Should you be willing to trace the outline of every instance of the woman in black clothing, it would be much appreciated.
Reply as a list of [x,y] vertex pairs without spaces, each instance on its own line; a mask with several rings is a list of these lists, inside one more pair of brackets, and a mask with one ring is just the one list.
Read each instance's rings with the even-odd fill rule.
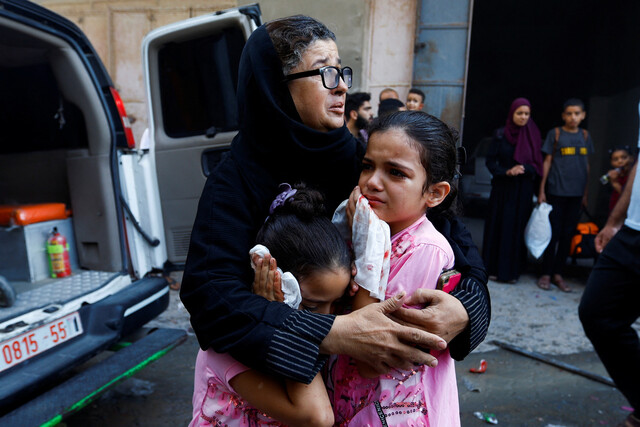
[[531,105],[526,98],[517,98],[511,105],[505,127],[499,129],[495,132],[494,139],[486,159],[486,166],[492,174],[492,187],[483,238],[483,258],[490,279],[515,284],[526,264],[527,253],[524,241],[524,230],[533,207],[534,184],[542,169],[541,138],[539,130],[531,118]]
[[[411,303],[430,303],[426,310],[397,309],[397,300],[388,300],[343,316],[323,315],[294,310],[282,303],[272,302],[251,293],[253,274],[249,264],[248,252],[276,194],[280,183],[302,181],[324,192],[329,213],[349,194],[358,180],[361,150],[344,123],[344,105],[346,92],[351,82],[351,69],[341,66],[334,34],[318,21],[302,15],[270,21],[256,30],[247,42],[240,61],[238,96],[240,131],[233,141],[230,153],[209,177],[202,194],[192,235],[181,291],[181,299],[191,315],[191,322],[201,347],[228,353],[250,367],[302,382],[310,382],[326,360],[326,354],[346,354],[375,364],[380,374],[392,367],[410,367],[412,362],[427,364],[435,360],[428,353],[418,350],[412,343],[428,348],[442,348],[449,340],[452,357],[461,359],[483,340],[489,324],[489,299],[483,265],[468,232],[460,222],[442,219],[441,232],[450,239],[464,276],[456,291],[450,295],[434,291],[414,295]],[[397,316],[416,324],[429,333],[394,323],[385,314],[392,312]]]

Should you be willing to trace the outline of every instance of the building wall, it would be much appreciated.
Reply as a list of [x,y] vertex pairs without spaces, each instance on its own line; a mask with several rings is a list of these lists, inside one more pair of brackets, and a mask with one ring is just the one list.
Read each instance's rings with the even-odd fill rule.
[[[280,17],[298,14],[309,15],[319,20],[329,27],[336,35],[337,43],[343,64],[353,67],[354,73],[354,85],[351,92],[363,91],[372,93],[372,104],[376,112],[379,92],[386,87],[392,87],[400,93],[400,99],[404,102],[412,81],[413,65],[413,57],[416,29],[418,0],[352,0],[348,1],[328,0],[315,1],[311,0],[265,0],[260,2],[264,22]],[[238,0],[240,5],[251,4],[252,0]]]

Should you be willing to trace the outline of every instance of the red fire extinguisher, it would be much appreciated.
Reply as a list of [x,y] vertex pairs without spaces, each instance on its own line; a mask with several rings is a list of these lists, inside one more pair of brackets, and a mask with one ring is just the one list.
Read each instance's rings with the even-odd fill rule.
[[66,277],[71,275],[71,270],[68,244],[65,237],[58,232],[57,227],[54,227],[47,241],[47,251],[49,259],[50,270],[52,278],[59,278]]

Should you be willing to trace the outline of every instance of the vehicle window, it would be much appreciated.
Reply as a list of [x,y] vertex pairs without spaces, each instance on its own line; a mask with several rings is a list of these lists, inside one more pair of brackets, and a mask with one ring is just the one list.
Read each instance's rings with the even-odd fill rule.
[[238,27],[230,27],[213,36],[208,36],[183,42],[170,43],[164,46],[158,53],[160,75],[162,114],[166,133],[169,137],[178,138],[238,129],[238,119],[236,93],[240,55],[245,42],[244,34]]

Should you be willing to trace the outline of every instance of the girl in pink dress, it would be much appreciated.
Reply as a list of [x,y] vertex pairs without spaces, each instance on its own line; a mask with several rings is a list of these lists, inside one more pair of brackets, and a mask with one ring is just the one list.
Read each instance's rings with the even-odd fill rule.
[[[359,185],[350,196],[348,212],[355,212],[355,206],[359,198],[364,197],[377,217],[388,224],[391,235],[391,246],[389,279],[385,294],[387,299],[402,292],[410,294],[419,288],[435,288],[440,274],[454,265],[454,254],[447,240],[437,231],[426,217],[426,209],[449,210],[455,197],[456,151],[457,132],[433,116],[417,111],[396,112],[376,120],[372,125]],[[431,366],[416,366],[410,371],[392,370],[389,374],[372,378],[371,369],[364,363],[345,356],[338,356],[332,363],[327,381],[337,425],[356,426],[456,426],[460,425],[457,388],[453,361],[446,349],[430,352],[438,361]],[[362,287],[356,295],[352,308],[356,309],[377,301]]]
[[[342,297],[350,283],[352,273],[350,253],[341,235],[326,216],[320,193],[300,185],[293,189],[287,185],[287,189],[277,197],[271,207],[271,212],[258,234],[255,242],[267,248],[273,257],[267,255],[251,258],[256,266],[254,292],[272,301],[288,301],[288,292],[295,293],[292,304],[301,309],[319,313],[330,313],[335,302]],[[210,349],[198,353],[196,362],[193,401],[193,416],[190,426],[256,426],[268,425],[331,426],[335,422],[323,380],[318,373],[309,385],[287,380],[281,381],[245,366],[228,354],[220,354]],[[289,274],[293,274],[295,289],[284,285]],[[287,273],[280,274],[275,262],[276,258],[280,268]],[[326,322],[325,316],[318,316],[318,322]]]

